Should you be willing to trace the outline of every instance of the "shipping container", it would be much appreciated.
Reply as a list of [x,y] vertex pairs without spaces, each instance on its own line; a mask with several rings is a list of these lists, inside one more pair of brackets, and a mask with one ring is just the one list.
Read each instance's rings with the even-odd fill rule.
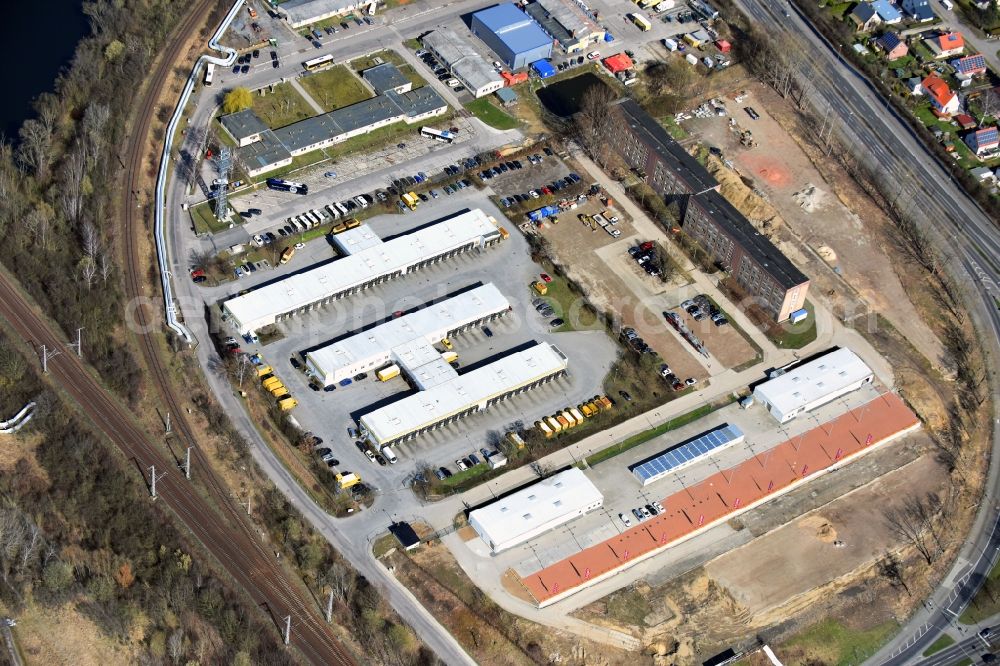
[[399,366],[393,364],[380,370],[376,373],[378,380],[385,382],[400,375],[400,370]]
[[551,416],[548,416],[543,419],[552,429],[553,431],[557,433],[563,430],[563,424],[561,423],[555,418]]
[[585,420],[582,414],[577,408],[572,408],[568,411],[577,419],[578,424],[582,423]]
[[346,489],[358,484],[361,483],[361,477],[355,473],[349,472],[345,474],[336,474],[335,478],[342,489]]
[[545,423],[542,421],[535,422],[535,426],[542,432],[546,439],[551,438],[554,434],[553,430]]
[[560,425],[561,429],[568,429],[572,427],[571,423],[566,417],[561,414],[557,414],[554,418]]
[[517,449],[525,449],[525,443],[523,439],[516,433],[512,432],[508,432],[506,435],[507,440]]

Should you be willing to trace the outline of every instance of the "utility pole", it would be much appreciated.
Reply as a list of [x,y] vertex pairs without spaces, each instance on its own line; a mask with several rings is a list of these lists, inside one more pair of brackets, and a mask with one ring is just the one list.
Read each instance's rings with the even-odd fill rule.
[[168,410],[165,417],[165,435],[170,435],[172,432],[171,425],[170,414]]
[[70,348],[75,350],[79,358],[82,358],[82,333],[83,327],[76,328],[76,342],[68,345]]
[[62,353],[59,349],[48,351],[46,345],[42,344],[42,356],[43,374],[48,374],[47,365],[48,360],[57,356]]
[[247,511],[248,516],[252,515],[251,514],[251,511],[252,493],[248,492]]
[[326,610],[326,620],[328,623],[332,623],[332,618],[334,597],[334,593],[331,588],[328,598]]
[[284,644],[287,646],[290,642],[291,620],[291,614],[285,618]]
[[185,473],[185,478],[190,481],[191,475],[191,452],[193,447],[188,446],[186,450],[184,467]]
[[150,467],[150,477],[151,481],[150,486],[151,497],[154,501],[157,497],[156,490],[156,482],[166,476],[166,472],[157,475],[155,468],[155,464]]

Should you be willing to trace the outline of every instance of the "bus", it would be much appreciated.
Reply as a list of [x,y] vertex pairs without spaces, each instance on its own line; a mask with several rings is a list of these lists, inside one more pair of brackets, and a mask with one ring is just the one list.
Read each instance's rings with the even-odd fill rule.
[[316,71],[331,66],[334,62],[334,57],[330,54],[308,60],[303,63],[304,69],[308,71]]
[[304,195],[308,194],[308,188],[307,184],[275,178],[268,178],[266,182],[268,188],[273,190],[290,192]]
[[441,131],[428,127],[420,127],[420,134],[425,137],[429,138],[449,144],[454,141],[454,135],[448,131]]
[[640,13],[637,12],[630,15],[632,22],[644,32],[650,30],[652,26],[648,19],[647,19]]
[[211,86],[213,82],[215,67],[215,63],[208,63],[206,68],[206,72],[204,78],[204,85]]

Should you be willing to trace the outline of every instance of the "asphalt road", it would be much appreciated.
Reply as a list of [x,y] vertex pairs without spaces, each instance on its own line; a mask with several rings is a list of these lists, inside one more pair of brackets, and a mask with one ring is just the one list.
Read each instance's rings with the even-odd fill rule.
[[[827,108],[842,121],[840,129],[846,140],[851,142],[899,187],[901,200],[910,202],[910,210],[930,230],[956,280],[968,286],[965,294],[969,311],[979,330],[979,337],[991,358],[990,386],[995,410],[1000,402],[996,371],[1000,333],[1000,311],[994,298],[1000,298],[1000,232],[995,224],[955,182],[935,158],[864,78],[839,56],[835,46],[826,42],[791,5],[760,0],[738,0],[751,19],[771,34],[786,52],[807,54],[798,64],[808,95],[820,109]],[[917,658],[966,607],[1000,554],[997,530],[999,471],[995,461],[988,472],[987,491],[972,529],[952,569],[924,607],[909,620],[898,636],[869,661],[900,666]],[[1000,421],[995,413],[991,461],[1000,453],[1000,435],[996,426]],[[787,9],[789,16],[785,17],[779,7]]]
[[921,666],[954,666],[963,660],[970,659],[975,663],[980,661],[983,654],[991,653],[991,645],[1000,640],[1000,633],[994,627],[979,633],[974,633],[928,657],[916,662]]

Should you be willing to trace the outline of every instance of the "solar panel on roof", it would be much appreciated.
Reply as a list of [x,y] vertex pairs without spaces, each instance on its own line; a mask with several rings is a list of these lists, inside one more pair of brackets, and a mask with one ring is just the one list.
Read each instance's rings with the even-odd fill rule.
[[726,424],[663,452],[641,463],[635,465],[630,469],[636,477],[645,485],[661,478],[670,472],[701,458],[718,449],[743,440],[744,435],[740,429],[733,425]]

